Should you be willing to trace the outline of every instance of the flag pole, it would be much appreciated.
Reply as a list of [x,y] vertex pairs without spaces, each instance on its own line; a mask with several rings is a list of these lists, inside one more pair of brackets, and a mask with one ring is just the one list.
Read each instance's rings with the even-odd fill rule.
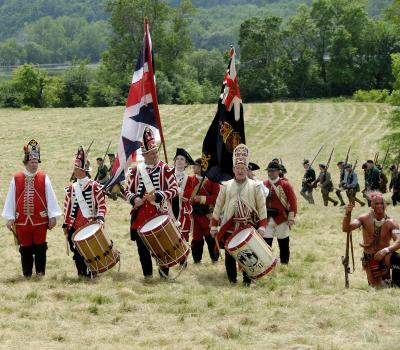
[[163,144],[163,150],[165,158],[165,162],[168,163],[168,158],[167,154],[165,141],[163,133],[160,114],[158,106],[158,102],[155,83],[155,75],[153,66],[153,62],[152,51],[150,47],[149,39],[148,26],[148,19],[146,15],[144,18],[144,30],[146,38],[146,48],[147,54],[151,57],[148,57],[148,63],[149,67],[148,67],[152,74],[154,79],[152,79],[151,88],[153,103],[154,110],[157,120],[162,146]]

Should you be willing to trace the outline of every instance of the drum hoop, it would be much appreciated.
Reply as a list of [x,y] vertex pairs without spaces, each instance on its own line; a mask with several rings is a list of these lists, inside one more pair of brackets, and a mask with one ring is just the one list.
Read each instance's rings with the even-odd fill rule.
[[[178,263],[184,258],[188,256],[190,252],[190,248],[189,245],[183,237],[181,233],[178,228],[174,225],[173,220],[170,215],[166,212],[162,212],[145,221],[143,225],[138,228],[138,233],[141,238],[148,249],[150,251],[157,262],[158,265],[162,267],[172,267]],[[181,254],[178,257],[167,254],[165,255],[172,260],[167,263],[163,261],[156,255],[154,250],[147,241],[146,236],[154,235],[154,233],[159,231],[170,223],[170,220],[173,226],[174,231],[177,231],[178,236],[180,236],[183,246],[184,250],[180,249],[176,251]],[[157,230],[149,230],[144,233],[141,230],[142,227],[155,218],[159,216],[164,216],[164,215],[168,216],[169,220],[167,220],[159,226],[158,225]],[[165,251],[157,237],[156,241],[159,247],[165,252]],[[168,239],[170,243],[173,243],[170,236],[168,235]]]
[[[148,219],[137,229],[138,233],[145,235],[149,232],[155,232],[151,230],[144,231],[145,233],[142,232],[142,228],[149,222],[157,217],[166,215],[167,216],[172,219],[168,213],[169,212],[161,212]],[[156,228],[159,228],[164,227],[164,224],[166,223],[162,223],[161,225]],[[168,223],[168,220],[167,221]]]
[[[93,224],[96,224],[96,221],[94,220],[90,220],[89,222],[80,227],[75,231],[71,237],[71,240],[75,242],[79,242],[81,241],[76,241],[75,238],[78,233],[85,228]],[[100,226],[101,228],[101,225]]]
[[245,229],[250,228],[251,228],[256,231],[258,231],[251,225],[247,224],[247,225],[241,227],[240,230],[237,230],[226,240],[225,245],[225,249],[229,251],[233,252],[240,248],[244,245],[251,239],[253,235],[251,231],[247,238],[236,246],[230,249],[231,248],[228,248],[229,243],[237,234]]
[[262,277],[272,271],[272,270],[277,264],[277,259],[275,258],[272,264],[264,271],[256,276],[254,276],[251,278],[257,279]]

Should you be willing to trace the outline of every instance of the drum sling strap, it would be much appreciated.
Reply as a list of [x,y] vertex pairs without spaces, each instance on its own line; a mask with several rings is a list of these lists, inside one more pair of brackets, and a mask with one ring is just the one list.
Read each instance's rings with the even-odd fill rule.
[[[155,189],[150,177],[146,169],[146,165],[145,163],[141,163],[138,167],[139,172],[142,179],[147,193],[154,193],[155,191]],[[158,203],[152,202],[150,203],[153,204],[158,210],[160,207],[160,205]]]
[[[270,183],[276,194],[279,200],[285,209],[289,212],[289,205],[288,200],[286,194],[281,186],[275,186],[275,184],[271,182]],[[285,211],[284,214],[287,220],[287,215]]]
[[93,216],[93,214],[90,209],[83,195],[80,187],[77,181],[72,185],[73,186],[73,190],[80,209],[81,209],[82,215],[87,219],[92,218]]

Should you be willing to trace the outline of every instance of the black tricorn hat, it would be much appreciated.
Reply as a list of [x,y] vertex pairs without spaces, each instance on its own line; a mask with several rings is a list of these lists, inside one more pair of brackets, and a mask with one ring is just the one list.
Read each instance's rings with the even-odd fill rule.
[[252,171],[255,171],[260,169],[259,165],[255,164],[257,163],[249,162],[248,169]]
[[326,167],[327,166],[323,163],[320,163],[319,166],[320,167],[325,169]]
[[202,159],[201,158],[197,158],[194,162],[193,166],[194,165],[200,165],[201,167],[202,163]]
[[277,163],[273,161],[271,161],[268,165],[266,169],[264,170],[272,170],[272,171],[276,170],[280,170],[280,165]]
[[190,155],[185,149],[181,148],[177,148],[176,153],[174,159],[175,160],[177,156],[183,156],[186,160],[189,165],[194,165],[195,163],[191,156]]

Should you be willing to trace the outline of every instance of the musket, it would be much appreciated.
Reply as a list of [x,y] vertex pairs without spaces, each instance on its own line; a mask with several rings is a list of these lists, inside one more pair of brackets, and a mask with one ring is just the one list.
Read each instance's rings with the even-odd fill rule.
[[[342,256],[342,262],[344,269],[345,284],[345,288],[349,288],[349,276],[347,276],[351,273],[349,263],[349,259],[350,243],[352,248],[353,247],[352,240],[352,235],[351,231],[348,231],[347,234],[346,241],[346,245],[345,256]],[[353,248],[352,251],[353,253]]]
[[334,146],[333,148],[328,159],[326,166],[326,171],[328,170],[330,162],[331,162],[332,157],[334,150]]
[[345,159],[344,164],[345,165],[348,163],[350,151],[351,149],[351,144],[348,149],[347,154]]
[[103,158],[102,157],[103,161],[104,162],[107,155],[108,154],[111,143],[111,140],[108,145],[107,149]]
[[379,152],[377,152],[376,154],[375,152],[374,161],[375,166],[376,165],[379,158]]
[[324,145],[322,145],[318,151],[310,164],[310,168],[311,167],[321,151],[323,149]]
[[382,170],[383,170],[388,156],[390,148],[390,147],[389,145],[386,151],[385,156],[382,163]]
[[[95,140],[92,140],[86,152],[87,157],[89,153],[89,152],[94,141]],[[74,171],[73,169],[70,179],[70,181],[74,181],[75,177],[74,176]]]
[[357,158],[352,168],[353,169],[353,173],[356,167],[358,162],[358,158]]

